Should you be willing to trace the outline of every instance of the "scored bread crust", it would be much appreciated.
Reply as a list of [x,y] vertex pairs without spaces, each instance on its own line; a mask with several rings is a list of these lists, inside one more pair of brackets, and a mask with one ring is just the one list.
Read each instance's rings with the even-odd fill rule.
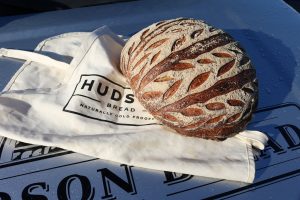
[[199,20],[182,18],[158,22],[142,30],[130,38],[123,49],[121,55],[120,68],[141,104],[156,118],[179,133],[184,135],[219,140],[225,139],[243,130],[250,120],[257,103],[258,89],[255,70],[245,52],[233,38],[223,31],[215,28]]

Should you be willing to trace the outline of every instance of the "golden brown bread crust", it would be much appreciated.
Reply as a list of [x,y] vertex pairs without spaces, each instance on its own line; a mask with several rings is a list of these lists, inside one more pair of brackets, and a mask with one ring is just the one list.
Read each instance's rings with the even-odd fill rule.
[[164,124],[184,135],[212,139],[221,140],[231,136],[243,130],[249,121],[257,103],[257,83],[255,71],[252,67],[249,59],[244,51],[232,37],[220,30],[212,27],[199,20],[179,18],[173,20],[163,21],[152,25],[135,34],[126,44],[121,53],[121,70],[127,79],[135,94],[141,103],[150,113]]

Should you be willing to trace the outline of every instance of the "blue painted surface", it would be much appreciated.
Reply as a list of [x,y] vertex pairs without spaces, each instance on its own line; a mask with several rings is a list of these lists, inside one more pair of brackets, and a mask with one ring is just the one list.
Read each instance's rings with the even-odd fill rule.
[[[263,110],[255,115],[255,120],[259,122],[249,125],[265,132],[278,143],[282,150],[278,152],[273,148],[268,147],[266,151],[257,157],[257,175],[256,182],[253,186],[240,183],[221,181],[215,182],[211,180],[200,178],[194,178],[171,187],[154,187],[155,181],[150,181],[152,175],[145,175],[144,186],[144,195],[119,197],[118,199],[150,199],[162,197],[169,199],[198,199],[212,196],[217,199],[227,198],[238,199],[300,199],[299,183],[300,155],[300,151],[287,142],[280,130],[288,130],[295,144],[300,143],[300,133],[285,125],[289,124],[300,128],[300,112],[299,108],[300,100],[300,15],[282,1],[240,0],[214,0],[206,1],[202,0],[168,1],[151,0],[127,2],[69,10],[19,16],[5,17],[0,17],[0,47],[33,50],[38,43],[45,38],[67,32],[90,31],[104,25],[109,26],[116,34],[131,35],[144,27],[160,20],[181,17],[189,17],[201,19],[231,34],[247,51],[257,71],[260,91],[259,98],[259,107]],[[2,59],[0,63],[0,89],[4,86],[21,64],[17,63],[11,64],[11,61]],[[208,184],[204,189],[201,185]],[[264,109],[270,105],[271,109]],[[167,190],[168,195],[162,193]],[[151,192],[152,188],[156,192]]]

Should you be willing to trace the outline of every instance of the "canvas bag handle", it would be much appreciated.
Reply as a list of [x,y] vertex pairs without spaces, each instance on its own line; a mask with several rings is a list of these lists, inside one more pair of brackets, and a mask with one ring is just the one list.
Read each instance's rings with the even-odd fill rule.
[[251,146],[261,150],[263,150],[268,140],[268,137],[263,133],[259,131],[249,130],[245,130],[234,136],[235,137],[241,140],[246,143],[250,144]]
[[58,61],[49,57],[45,55],[40,54],[35,52],[31,52],[23,50],[19,50],[2,48],[0,50],[0,57],[4,57],[16,59],[25,60],[40,63],[44,65],[51,66],[51,67],[66,68],[70,66],[70,65],[64,62]]

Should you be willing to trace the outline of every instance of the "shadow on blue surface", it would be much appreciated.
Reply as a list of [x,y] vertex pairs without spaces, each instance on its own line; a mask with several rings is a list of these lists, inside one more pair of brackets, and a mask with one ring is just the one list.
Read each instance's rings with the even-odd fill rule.
[[[287,47],[279,40],[267,34],[250,30],[231,30],[225,30],[243,45],[242,46],[250,57],[255,68],[256,68],[259,86],[259,108],[268,105],[272,105],[274,101],[280,102],[284,103],[287,96],[291,91],[297,65],[295,58],[291,50]],[[254,126],[254,129],[265,130],[270,130],[272,134],[272,138],[276,140],[280,133],[272,130],[279,125],[270,123],[265,127]],[[264,112],[259,114],[259,121],[263,121],[269,118],[270,112]],[[266,169],[261,169],[256,174],[256,179],[259,179]],[[272,160],[272,156],[264,161],[263,165],[267,165]],[[256,168],[260,167],[258,162]],[[249,127],[251,130],[251,125]]]
[[8,16],[0,17],[0,27],[2,27],[8,24],[13,21],[21,19],[28,17],[34,16],[36,14],[26,14],[22,15]]
[[296,60],[291,50],[286,46],[280,40],[262,32],[258,32],[250,30],[240,29],[242,30],[234,30],[230,29],[226,31],[236,39],[246,51],[252,61],[252,63],[256,69],[259,86],[259,102],[258,107],[273,105],[274,98],[278,102],[285,103],[285,98],[291,91],[297,65]]

